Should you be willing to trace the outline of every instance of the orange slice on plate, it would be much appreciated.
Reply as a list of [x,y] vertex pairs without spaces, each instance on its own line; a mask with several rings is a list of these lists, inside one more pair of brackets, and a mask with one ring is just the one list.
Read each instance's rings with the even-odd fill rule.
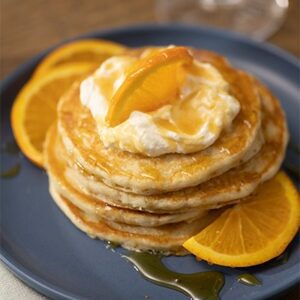
[[244,199],[241,203],[227,209],[214,221],[207,227],[198,234],[187,240],[183,245],[186,249],[199,258],[218,265],[233,267],[245,267],[257,265],[265,262],[279,255],[284,251],[295,235],[299,227],[300,208],[299,195],[297,190],[291,181],[285,173],[279,172],[274,178],[260,186],[255,194]]
[[180,85],[184,77],[184,70],[183,66],[191,64],[193,59],[186,48],[182,47],[174,47],[158,51],[154,51],[154,55],[148,55],[143,59],[139,60],[130,70],[127,75],[125,80],[113,96],[109,105],[106,121],[109,126],[116,126],[128,118],[132,111],[136,110],[145,112],[152,111],[160,107],[173,101],[178,94]]
[[84,63],[86,64],[74,64],[55,68],[42,77],[30,80],[21,90],[14,102],[11,115],[12,128],[17,142],[23,153],[33,162],[39,166],[43,167],[43,157],[42,153],[45,136],[47,131],[50,126],[56,119],[56,106],[59,99],[64,92],[71,87],[74,81],[91,72],[93,68],[93,64]]
[[113,42],[101,40],[93,39],[89,39],[85,40],[82,40],[71,42],[56,49],[46,56],[38,66],[33,76],[40,76],[46,74],[50,70],[59,66],[76,63],[94,63],[96,68],[105,60],[111,56],[121,54],[125,49],[125,47],[119,44]]

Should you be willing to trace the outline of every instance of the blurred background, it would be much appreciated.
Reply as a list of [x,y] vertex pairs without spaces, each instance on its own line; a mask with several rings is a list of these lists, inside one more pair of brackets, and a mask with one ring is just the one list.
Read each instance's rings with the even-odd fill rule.
[[300,0],[50,0],[0,0],[0,18],[1,26],[0,51],[1,59],[0,78],[2,79],[20,64],[41,51],[65,39],[94,30],[152,22],[166,22],[173,21],[197,24],[213,25],[244,32],[248,36],[253,36],[258,39],[265,40],[282,48],[298,57],[300,56]]

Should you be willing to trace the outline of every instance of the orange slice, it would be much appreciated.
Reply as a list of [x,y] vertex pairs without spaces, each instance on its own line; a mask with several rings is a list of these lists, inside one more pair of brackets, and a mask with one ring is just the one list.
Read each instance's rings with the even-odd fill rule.
[[69,43],[60,47],[56,49],[43,59],[41,63],[38,66],[33,76],[40,76],[44,74],[55,67],[72,63],[85,63],[87,62],[95,64],[95,68],[101,64],[105,60],[111,56],[121,54],[125,49],[125,47],[119,44],[110,41],[87,39],[89,40],[81,40]]
[[124,81],[111,100],[106,118],[106,121],[109,126],[116,126],[128,118],[131,112],[135,110],[145,112],[152,111],[174,100],[178,94],[180,84],[184,77],[183,66],[191,63],[193,58],[185,47],[169,48],[156,52],[152,55],[148,55],[143,59],[139,60],[130,70]]
[[186,249],[198,257],[211,263],[224,266],[237,267],[243,267],[252,266],[263,263],[279,255],[284,251],[295,235],[299,227],[300,208],[299,195],[297,190],[291,181],[285,173],[280,172],[274,178],[260,186],[257,192],[253,195],[248,197],[239,204],[227,209],[213,222],[198,234],[187,240],[183,245]]
[[14,102],[11,115],[12,128],[17,142],[24,154],[33,162],[39,166],[43,166],[42,150],[45,137],[47,130],[56,118],[56,106],[59,99],[64,92],[72,85],[74,81],[80,78],[85,74],[89,73],[94,66],[90,64],[73,64],[71,65],[58,67],[48,72],[45,76],[31,80],[21,90]]

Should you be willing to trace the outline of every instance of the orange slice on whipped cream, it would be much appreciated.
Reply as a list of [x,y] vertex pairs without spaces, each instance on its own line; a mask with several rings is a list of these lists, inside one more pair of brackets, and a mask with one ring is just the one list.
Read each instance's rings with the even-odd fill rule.
[[184,66],[192,64],[193,58],[185,47],[174,47],[168,48],[161,51],[155,51],[153,55],[148,55],[144,58],[138,61],[130,68],[124,81],[111,99],[106,117],[106,123],[110,126],[115,126],[123,122],[130,116],[131,112],[135,110],[145,112],[153,111],[175,100],[178,95],[180,86],[183,82],[185,73]]

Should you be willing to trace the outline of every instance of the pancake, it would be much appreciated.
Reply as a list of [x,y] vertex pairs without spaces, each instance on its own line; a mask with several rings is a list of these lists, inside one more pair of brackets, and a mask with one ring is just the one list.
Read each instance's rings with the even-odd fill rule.
[[183,222],[175,224],[165,225],[151,229],[137,226],[135,227],[111,222],[107,223],[102,220],[96,220],[87,215],[65,198],[58,193],[53,186],[50,185],[50,192],[54,200],[59,207],[74,225],[91,237],[95,238],[104,239],[116,243],[129,250],[158,252],[167,255],[184,255],[189,253],[181,246],[186,239],[198,232],[215,219],[219,212],[212,212],[205,217],[196,220],[192,222]]
[[149,157],[104,147],[98,135],[95,122],[89,110],[80,103],[78,82],[61,99],[58,106],[58,119],[48,132],[44,148],[45,164],[49,178],[50,193],[57,204],[72,223],[90,236],[114,242],[129,250],[159,252],[166,255],[172,254],[183,255],[187,253],[182,246],[183,242],[200,231],[216,218],[223,211],[221,207],[247,200],[249,195],[263,182],[271,178],[279,169],[285,153],[288,137],[287,125],[284,114],[277,99],[257,80],[244,72],[235,69],[222,57],[211,52],[190,49],[199,60],[210,63],[218,69],[230,86],[230,93],[239,100],[241,109],[230,128],[224,131],[215,143],[202,151],[191,154],[168,154],[157,157]]
[[85,194],[81,192],[80,186],[72,187],[64,177],[65,169],[66,166],[64,161],[55,153],[60,151],[56,129],[55,125],[48,131],[45,147],[45,162],[49,178],[50,184],[52,186],[64,197],[68,199],[71,203],[87,214],[110,221],[132,225],[150,227],[160,226],[165,224],[176,223],[187,220],[191,221],[196,218],[199,218],[207,213],[205,210],[199,209],[195,209],[182,213],[178,212],[174,213],[157,214],[121,208],[116,206],[107,204],[102,200]]
[[185,211],[195,207],[206,209],[219,207],[240,198],[246,197],[256,189],[258,185],[274,176],[280,167],[283,160],[288,138],[287,126],[284,114],[277,99],[270,93],[268,89],[258,82],[256,83],[262,103],[263,120],[262,123],[262,130],[265,142],[258,153],[245,163],[231,170],[220,176],[211,179],[193,188],[189,188],[174,192],[147,196],[124,192],[110,187],[103,183],[99,177],[88,174],[79,164],[74,164],[66,169],[65,177],[73,187],[79,187],[83,194],[89,195],[97,199],[103,199],[107,203],[124,207],[159,213],[160,212]]
[[[188,187],[195,186],[225,172],[241,163],[256,139],[261,125],[261,110],[260,101],[254,79],[244,72],[234,69],[226,61],[211,54],[210,59],[215,65],[230,85],[230,93],[239,100],[241,107],[240,112],[233,122],[231,129],[223,132],[218,140],[211,146],[202,151],[187,155],[177,154],[168,154],[152,158],[104,147],[97,133],[95,121],[88,109],[82,106],[79,97],[79,84],[75,85],[61,100],[58,106],[58,131],[67,150],[74,153],[77,162],[90,173],[100,178],[107,185],[117,189],[133,193],[148,195],[179,190]],[[201,60],[202,52],[197,50],[197,56]],[[206,60],[209,55],[206,51],[203,55]],[[249,155],[245,158],[250,159]]]

